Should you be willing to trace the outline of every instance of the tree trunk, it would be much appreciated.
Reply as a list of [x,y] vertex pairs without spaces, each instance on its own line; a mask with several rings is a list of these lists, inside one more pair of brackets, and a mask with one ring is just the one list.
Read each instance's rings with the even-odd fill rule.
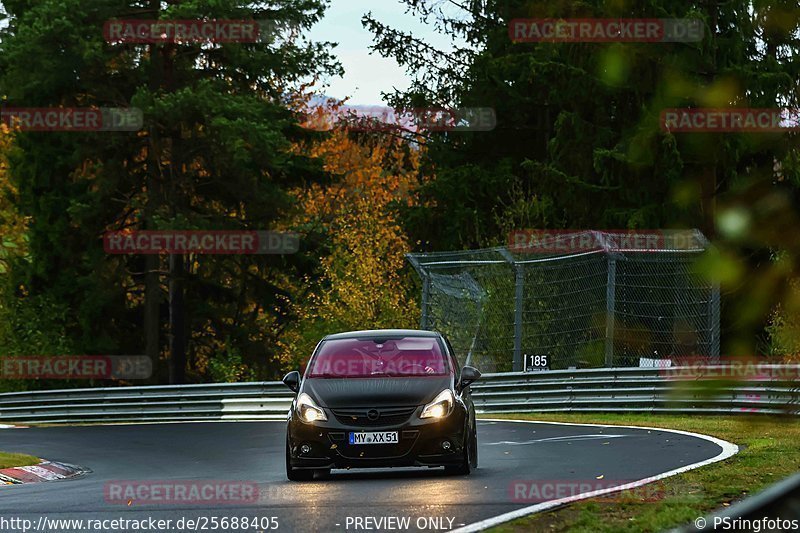
[[170,384],[182,384],[186,382],[186,341],[184,283],[184,258],[182,254],[170,254],[169,277],[169,303],[170,325],[170,370],[169,374]]
[[[144,324],[145,354],[151,360],[154,377],[158,380],[160,347],[159,339],[160,327],[160,257],[156,255],[146,255],[145,261]],[[149,133],[147,176],[146,181],[147,199],[144,211],[144,229],[155,229],[151,226],[153,217],[158,205],[158,181],[160,173],[160,154],[158,136],[152,128]],[[151,66],[149,77],[150,88],[154,90],[161,86],[161,69],[160,58],[155,43],[150,48]],[[150,0],[150,6],[154,20],[159,18],[160,0]]]

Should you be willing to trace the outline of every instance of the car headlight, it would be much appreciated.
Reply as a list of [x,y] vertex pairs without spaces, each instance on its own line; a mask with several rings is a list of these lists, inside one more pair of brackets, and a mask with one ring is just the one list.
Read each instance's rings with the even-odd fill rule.
[[422,413],[420,414],[420,418],[442,418],[447,416],[452,412],[455,401],[452,391],[449,389],[445,389],[435,397],[433,401],[424,406]]
[[320,420],[326,421],[327,417],[323,410],[319,407],[309,395],[305,393],[301,393],[297,398],[296,407],[296,411],[301,420],[308,423]]

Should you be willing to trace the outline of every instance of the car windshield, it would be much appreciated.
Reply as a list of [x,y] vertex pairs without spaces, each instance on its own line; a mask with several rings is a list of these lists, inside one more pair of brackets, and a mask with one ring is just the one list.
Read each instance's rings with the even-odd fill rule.
[[317,354],[310,362],[306,378],[343,378],[444,376],[448,374],[449,366],[436,338],[428,337],[399,337],[395,338],[359,338],[337,339],[324,341]]

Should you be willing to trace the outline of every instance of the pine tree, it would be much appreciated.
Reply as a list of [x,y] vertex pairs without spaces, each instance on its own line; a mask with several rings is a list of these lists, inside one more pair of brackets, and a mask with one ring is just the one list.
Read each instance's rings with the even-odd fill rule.
[[[340,71],[326,44],[309,42],[302,34],[324,14],[322,0],[157,2],[46,0],[35,2],[5,1],[10,24],[0,35],[0,93],[8,107],[132,107],[142,110],[144,126],[140,132],[19,132],[14,139],[18,150],[9,158],[8,181],[19,191],[13,207],[27,222],[28,256],[10,267],[11,286],[22,288],[20,305],[44,295],[69,309],[64,325],[66,334],[83,353],[146,353],[154,359],[166,352],[164,340],[170,338],[170,368],[157,364],[157,379],[183,383],[188,366],[191,379],[203,379],[209,359],[233,345],[248,363],[275,373],[278,363],[270,362],[278,325],[286,318],[281,306],[280,274],[299,277],[314,267],[314,249],[292,256],[107,256],[100,239],[105,231],[128,229],[278,229],[294,208],[287,189],[325,178],[318,162],[290,151],[292,142],[307,135],[286,103],[286,94],[314,76]],[[278,31],[274,38],[254,43],[176,43],[138,44],[106,42],[103,25],[111,19],[192,19],[269,20]]]

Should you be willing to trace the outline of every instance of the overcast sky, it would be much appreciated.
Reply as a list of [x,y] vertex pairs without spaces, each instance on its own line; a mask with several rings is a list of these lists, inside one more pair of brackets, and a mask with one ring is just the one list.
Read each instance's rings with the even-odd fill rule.
[[446,51],[452,50],[448,39],[435,32],[432,27],[419,21],[414,17],[404,13],[404,4],[397,0],[379,0],[372,2],[361,0],[332,0],[323,20],[312,28],[310,38],[316,41],[330,41],[340,43],[334,51],[346,71],[344,77],[325,80],[330,86],[324,90],[325,94],[340,99],[351,96],[350,104],[357,105],[381,104],[380,91],[391,92],[393,87],[403,89],[408,87],[410,80],[393,59],[386,59],[377,54],[370,54],[368,47],[372,42],[370,33],[361,26],[360,18],[369,11],[380,21],[402,31],[408,31],[437,48]]
[[410,32],[415,36],[444,51],[452,50],[449,39],[434,31],[431,25],[424,24],[411,15],[404,13],[404,4],[396,0],[379,0],[372,2],[366,2],[362,0],[332,0],[324,19],[312,29],[311,38],[315,40],[340,42],[334,52],[342,63],[346,72],[344,78],[332,79],[327,94],[339,98],[352,96],[351,104],[381,104],[380,91],[390,92],[393,86],[402,89],[408,87],[410,81],[402,70],[393,59],[386,59],[374,52],[371,56],[368,48],[372,43],[371,34],[361,26],[360,18],[370,10],[376,19],[398,30]]

